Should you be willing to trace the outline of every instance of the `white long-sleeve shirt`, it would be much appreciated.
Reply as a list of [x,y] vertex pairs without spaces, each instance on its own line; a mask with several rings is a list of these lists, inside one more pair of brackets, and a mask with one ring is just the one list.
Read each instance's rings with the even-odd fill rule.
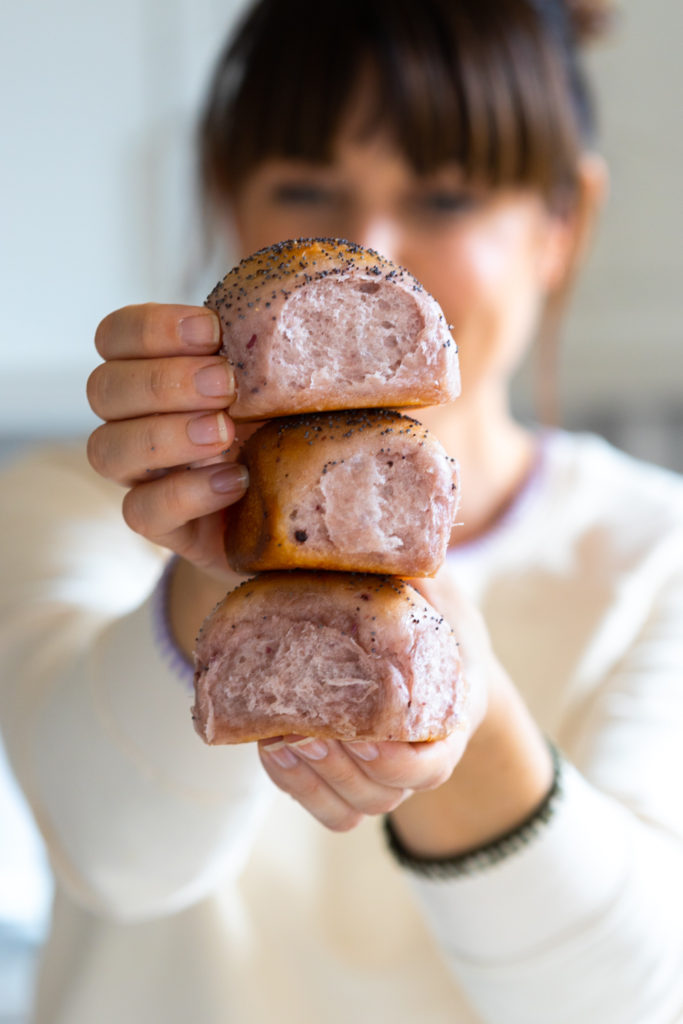
[[592,436],[549,435],[538,471],[505,517],[484,539],[453,550],[448,567],[483,610],[496,650],[542,727],[567,757],[563,797],[552,820],[520,852],[471,876],[444,881],[422,880],[397,867],[386,850],[379,821],[369,819],[349,834],[331,834],[269,783],[252,745],[207,749],[191,728],[189,671],[173,661],[155,637],[152,605],[165,554],[129,532],[120,518],[120,492],[90,473],[80,452],[44,451],[6,472],[1,481],[0,720],[9,755],[48,845],[57,880],[54,918],[40,977],[35,1024],[264,1024],[418,1021],[430,1024],[673,1024],[683,1021],[683,483],[673,474],[635,462]]

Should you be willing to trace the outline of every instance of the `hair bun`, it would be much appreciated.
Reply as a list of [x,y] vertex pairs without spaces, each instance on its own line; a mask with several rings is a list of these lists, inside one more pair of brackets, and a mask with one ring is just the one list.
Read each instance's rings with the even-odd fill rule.
[[610,0],[564,0],[576,38],[579,43],[589,43],[606,35],[614,22],[615,14],[614,3]]

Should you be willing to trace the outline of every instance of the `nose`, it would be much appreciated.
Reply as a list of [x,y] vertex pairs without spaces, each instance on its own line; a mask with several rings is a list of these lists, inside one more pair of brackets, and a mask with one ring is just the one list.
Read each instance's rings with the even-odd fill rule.
[[367,248],[373,249],[392,262],[399,262],[400,240],[400,232],[399,227],[391,217],[372,214],[358,220],[355,229],[353,241]]

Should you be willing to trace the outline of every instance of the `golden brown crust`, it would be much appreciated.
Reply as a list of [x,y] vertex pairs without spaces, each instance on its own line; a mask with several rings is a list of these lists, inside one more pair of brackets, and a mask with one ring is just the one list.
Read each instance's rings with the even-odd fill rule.
[[364,271],[378,278],[393,280],[405,280],[413,290],[423,293],[425,289],[409,271],[393,263],[374,250],[343,240],[332,238],[304,238],[286,240],[264,248],[242,259],[213,290],[207,299],[208,303],[226,311],[224,322],[228,327],[241,318],[248,317],[255,306],[261,304],[267,309],[284,286],[291,291],[313,281],[339,275],[352,269]]
[[[299,568],[341,571],[386,573],[407,576],[433,576],[443,560],[457,506],[457,467],[436,440],[419,421],[390,410],[358,410],[343,412],[312,414],[269,421],[250,437],[243,447],[239,459],[249,469],[250,485],[244,497],[225,512],[225,548],[229,563],[236,573]],[[441,475],[424,473],[425,488],[430,487],[441,496],[445,486],[448,490],[443,500],[451,503],[452,515],[441,537],[441,548],[422,545],[419,552],[409,545],[389,552],[362,552],[311,543],[306,528],[309,522],[295,519],[296,510],[326,474],[361,450],[361,445],[370,460],[378,456],[374,453],[399,452],[397,459],[420,455],[424,465],[430,460],[443,470]],[[393,500],[398,504],[405,497],[397,492]],[[365,509],[358,509],[359,518],[365,514]]]
[[[426,741],[446,736],[457,720],[459,657],[450,626],[399,575],[430,575],[439,566],[381,560],[338,548],[333,558],[304,545],[290,519],[293,499],[320,483],[327,460],[336,460],[341,442],[350,453],[367,448],[359,435],[399,434],[440,461],[434,472],[455,506],[452,460],[419,423],[390,409],[452,401],[459,389],[456,352],[441,310],[412,275],[372,251],[337,239],[292,240],[263,250],[242,261],[211,293],[206,304],[218,311],[224,330],[223,352],[235,369],[237,397],[230,413],[237,422],[289,416],[268,423],[244,443],[240,458],[250,471],[250,486],[242,502],[226,510],[226,553],[236,572],[261,572],[231,592],[206,620],[197,639],[195,727],[206,743],[250,742],[294,731],[322,737]],[[361,274],[360,291],[377,294],[380,287],[405,302],[405,292],[415,292],[407,306],[419,306],[419,331],[404,330],[405,371],[402,384],[392,362],[390,378],[374,390],[375,366],[360,363],[367,393],[349,388],[335,366],[312,398],[308,382],[292,397],[285,372],[270,373],[268,358],[276,350],[280,367],[299,366],[299,355],[283,356],[277,320],[292,290],[334,274],[345,282],[351,271]],[[328,680],[347,659],[338,659],[339,650],[356,643],[356,630],[365,637],[359,655],[373,665],[367,677],[382,696],[366,722],[354,701],[352,714],[326,725]],[[295,651],[293,684],[279,653],[258,631],[277,628],[293,602],[303,609],[303,647]],[[269,700],[269,686],[289,686],[304,702],[285,728]],[[307,670],[315,645],[322,645],[322,691],[318,690],[317,667]],[[345,526],[347,468],[335,484]],[[250,687],[255,688],[257,712],[239,715]],[[307,632],[312,621],[324,629],[310,640]],[[336,332],[321,333],[317,318],[312,331],[325,341]],[[424,665],[435,661],[439,672],[424,673]],[[406,670],[403,682],[396,682],[397,665]],[[338,350],[349,358],[337,329]],[[338,626],[340,611],[353,621]],[[379,280],[395,282],[395,288],[377,284]],[[372,485],[357,489],[375,494]],[[326,629],[333,640],[322,641]],[[310,726],[310,709],[317,709]]]

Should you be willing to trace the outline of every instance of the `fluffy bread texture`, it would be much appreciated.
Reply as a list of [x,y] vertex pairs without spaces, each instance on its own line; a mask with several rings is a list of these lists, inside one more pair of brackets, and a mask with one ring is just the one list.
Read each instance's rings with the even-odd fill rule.
[[449,402],[459,394],[460,385],[457,352],[440,306],[412,275],[372,250],[339,239],[297,239],[272,245],[242,260],[212,291],[205,303],[219,314],[223,329],[223,352],[234,369],[236,397],[228,412],[235,421],[258,420],[307,412],[378,407],[417,407]]
[[241,449],[240,460],[249,470],[250,486],[244,497],[226,510],[225,546],[230,566],[237,572],[305,568],[415,576],[433,576],[445,558],[458,506],[458,466],[420,422],[390,410],[358,410],[304,415],[270,421],[254,433]]
[[450,627],[412,586],[401,580],[379,575],[297,571],[262,574],[232,590],[205,621],[196,645],[194,726],[208,744],[238,743],[288,734],[341,739],[424,741],[444,737],[456,726],[462,692],[458,647]]

